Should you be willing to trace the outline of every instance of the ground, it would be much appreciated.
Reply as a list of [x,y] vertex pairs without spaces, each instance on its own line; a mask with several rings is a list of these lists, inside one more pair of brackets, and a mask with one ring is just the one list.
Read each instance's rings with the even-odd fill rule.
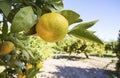
[[71,59],[66,59],[66,55],[56,55],[54,59],[50,58],[45,61],[44,64],[44,65],[41,71],[43,71],[42,73],[37,75],[37,78],[120,78],[120,77],[113,77],[118,73],[116,72],[115,71],[115,63],[108,65],[108,67],[106,68],[104,68],[107,64],[111,62],[112,60],[117,61],[117,58],[110,57],[104,58],[99,57],[95,56],[90,56],[90,58],[88,59],[84,58],[84,56],[81,56],[77,58],[72,57],[74,58],[70,60]]

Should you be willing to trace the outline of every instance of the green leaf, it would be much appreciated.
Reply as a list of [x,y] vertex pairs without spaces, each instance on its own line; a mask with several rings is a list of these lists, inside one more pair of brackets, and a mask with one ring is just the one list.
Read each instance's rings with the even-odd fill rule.
[[80,18],[77,19],[73,21],[75,22],[71,23],[71,24],[80,22],[84,21]]
[[27,73],[26,73],[28,77],[29,78],[34,78],[36,74],[40,72],[40,71],[34,68],[27,70]]
[[46,3],[48,8],[52,11],[54,12],[59,11],[63,9],[63,4],[62,0],[49,0],[44,3]]
[[0,78],[7,78],[7,76],[5,72],[1,72],[3,73],[0,73]]
[[12,22],[12,21],[15,15],[19,10],[19,8],[15,8],[11,10],[7,18],[7,19],[11,24]]
[[5,40],[7,36],[8,30],[8,25],[6,20],[4,19],[3,18],[3,22],[2,31],[2,40]]
[[33,59],[35,58],[33,54],[31,49],[29,49],[23,45],[23,44],[20,40],[16,38],[16,40],[13,36],[12,38],[12,33],[10,37],[9,35],[11,41],[16,45],[14,46],[21,48],[23,51],[24,49],[26,53],[27,52],[29,54],[30,58],[34,58]]
[[23,2],[23,0],[12,0],[12,2],[19,3]]
[[32,59],[36,59],[35,58],[31,50],[28,50],[26,51]]
[[[22,71],[22,69],[20,68],[15,68],[16,72],[19,74],[23,74]],[[22,68],[23,68],[23,67],[22,66]]]
[[96,36],[91,32],[88,31],[88,30],[76,28],[76,29],[73,30],[67,33],[70,35],[70,34],[78,38],[83,39],[84,39],[96,42],[102,44],[104,43]]
[[26,6],[28,7],[21,8],[14,17],[12,22],[11,31],[13,33],[18,32],[31,28],[33,25],[34,27],[34,25],[36,22],[36,17],[31,6]]
[[1,2],[0,0],[0,8],[5,16],[7,17],[11,9],[11,3],[6,0],[2,0]]
[[68,20],[69,24],[70,25],[74,23],[81,22],[82,22],[82,19],[78,18],[81,16],[79,14],[71,10],[65,10],[61,11],[61,14]]
[[94,20],[94,21],[87,22],[79,24],[76,26],[72,28],[72,30],[79,29],[87,29],[91,27],[97,22],[98,22],[98,20]]
[[35,12],[36,13],[38,18],[41,16],[42,12],[42,10],[36,5],[35,4],[35,8],[33,8]]
[[27,52],[24,50],[22,50],[22,56],[26,58],[28,61],[30,57],[28,53],[29,52]]
[[0,60],[0,66],[5,65],[6,65],[6,63]]

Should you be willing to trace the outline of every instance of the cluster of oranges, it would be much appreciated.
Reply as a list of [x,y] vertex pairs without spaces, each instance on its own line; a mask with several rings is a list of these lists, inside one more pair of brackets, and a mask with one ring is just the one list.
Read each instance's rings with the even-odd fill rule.
[[[33,67],[33,65],[29,63],[29,64],[26,65],[26,70],[32,69]],[[37,63],[36,66],[37,69],[41,69],[43,66],[43,64],[41,63]],[[18,74],[18,78],[27,78],[27,76],[26,75]]]

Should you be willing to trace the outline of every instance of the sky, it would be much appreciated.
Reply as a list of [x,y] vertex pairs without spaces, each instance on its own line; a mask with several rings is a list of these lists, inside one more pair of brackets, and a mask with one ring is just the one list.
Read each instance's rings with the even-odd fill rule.
[[92,21],[97,19],[99,20],[94,26],[89,29],[90,30],[96,31],[95,35],[99,37],[101,39],[105,41],[116,41],[118,38],[118,32],[120,29],[120,0],[63,0],[64,5],[64,9],[67,9],[72,10],[78,13],[79,15],[80,13],[80,18],[84,19],[83,20],[83,22],[87,22]]

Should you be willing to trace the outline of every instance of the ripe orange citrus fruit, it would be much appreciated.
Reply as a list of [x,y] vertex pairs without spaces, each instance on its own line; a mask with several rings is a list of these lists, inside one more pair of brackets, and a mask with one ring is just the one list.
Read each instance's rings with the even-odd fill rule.
[[26,75],[23,75],[22,78],[27,78]]
[[47,13],[41,16],[36,26],[36,31],[39,36],[44,40],[50,42],[56,42],[62,40],[66,35],[68,31],[68,22],[66,18],[60,14],[53,12],[51,13]]
[[20,74],[18,74],[18,78],[22,78],[22,75]]
[[5,41],[5,43],[4,41],[1,47],[0,52],[2,55],[6,55],[10,53],[14,48],[14,44],[13,43],[9,41]]
[[27,78],[26,75],[24,75],[18,74],[18,78]]
[[32,68],[33,67],[32,64],[27,64],[26,67],[27,70]]

